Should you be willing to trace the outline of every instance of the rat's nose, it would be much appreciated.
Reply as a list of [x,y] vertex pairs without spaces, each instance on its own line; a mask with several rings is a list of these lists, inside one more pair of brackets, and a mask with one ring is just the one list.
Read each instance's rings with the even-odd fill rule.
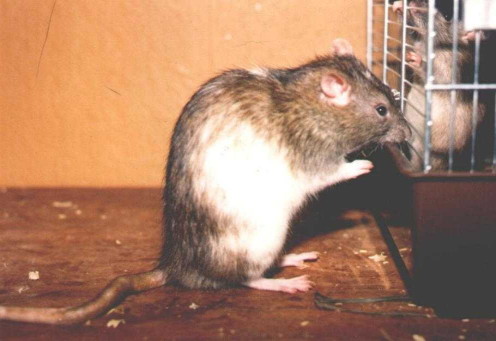
[[402,15],[403,13],[403,2],[401,1],[395,1],[392,6],[392,11],[398,15]]

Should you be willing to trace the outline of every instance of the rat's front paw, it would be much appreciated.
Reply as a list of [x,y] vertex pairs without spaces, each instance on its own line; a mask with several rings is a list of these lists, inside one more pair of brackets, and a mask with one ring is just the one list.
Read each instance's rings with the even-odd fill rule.
[[353,179],[358,177],[362,175],[370,173],[373,168],[374,167],[372,162],[367,160],[355,160],[355,161],[348,163],[347,163],[343,165],[341,170],[344,178],[347,179]]
[[412,67],[419,68],[422,66],[422,56],[419,54],[413,51],[409,51],[406,55],[406,60]]

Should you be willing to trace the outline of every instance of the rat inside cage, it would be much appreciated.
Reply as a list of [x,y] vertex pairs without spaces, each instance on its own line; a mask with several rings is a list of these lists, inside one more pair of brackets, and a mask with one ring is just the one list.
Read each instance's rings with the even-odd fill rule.
[[368,0],[367,47],[367,65],[392,88],[400,92],[401,108],[412,129],[412,138],[402,151],[392,146],[388,148],[397,169],[406,182],[405,193],[411,200],[413,252],[412,295],[419,303],[432,306],[447,314],[478,315],[496,312],[496,277],[492,274],[496,266],[496,153],[495,115],[496,79],[495,55],[496,1],[486,0]]

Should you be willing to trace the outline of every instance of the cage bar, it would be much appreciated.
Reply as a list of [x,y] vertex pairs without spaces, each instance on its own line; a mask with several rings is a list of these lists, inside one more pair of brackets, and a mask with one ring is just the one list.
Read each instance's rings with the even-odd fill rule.
[[[473,93],[472,121],[472,134],[471,157],[471,164],[470,171],[473,172],[475,168],[475,152],[477,133],[478,112],[479,100],[479,91],[477,87]],[[474,85],[477,85],[479,81],[479,76],[480,54],[481,31],[477,31],[475,38],[475,47],[474,70]]]
[[[453,17],[452,34],[453,40],[452,55],[453,53],[452,63],[451,84],[453,85],[457,83],[458,63],[457,65],[458,57],[458,32],[459,22],[458,18],[459,10],[459,0],[455,0],[454,3],[453,13]],[[457,100],[456,95],[456,90],[450,90],[450,103],[451,107],[449,127],[449,145],[448,166],[448,170],[453,171],[454,153],[455,124],[456,116],[456,104]]]
[[[432,85],[434,80],[433,71],[433,62],[435,57],[434,48],[434,39],[436,35],[434,28],[435,2],[434,0],[429,0],[428,3],[428,31],[426,36],[427,38],[427,50],[426,85]],[[424,148],[424,164],[423,169],[425,173],[431,171],[430,156],[432,146],[431,143],[431,131],[432,121],[431,117],[432,99],[432,91],[426,88],[425,115],[425,125]]]
[[389,29],[387,22],[388,22],[389,14],[389,8],[390,6],[387,0],[384,4],[384,23],[383,44],[383,73],[382,78],[384,83],[388,85],[387,78],[387,68],[388,64],[387,62],[388,40],[387,41]]

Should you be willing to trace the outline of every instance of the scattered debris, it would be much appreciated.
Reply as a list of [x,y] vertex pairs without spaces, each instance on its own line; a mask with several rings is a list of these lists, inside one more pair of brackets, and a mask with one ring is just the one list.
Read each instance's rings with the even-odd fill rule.
[[458,338],[460,340],[465,340],[466,339],[465,335],[459,335]]
[[117,245],[121,245],[123,243],[119,240],[115,240],[115,244]]
[[107,215],[103,214],[101,216],[100,214],[100,218],[103,220],[106,220],[107,219]]
[[63,220],[67,218],[67,215],[65,214],[58,214],[58,219]]
[[124,308],[123,306],[119,306],[114,308],[113,308],[108,311],[105,315],[109,315],[113,313],[119,314],[122,315],[125,313]]
[[462,322],[466,323],[470,321],[470,319],[466,318],[467,319],[462,319]]
[[195,310],[199,308],[199,305],[198,305],[193,302],[193,304],[192,302],[189,306],[189,309]]
[[91,320],[87,320],[84,325],[86,326],[90,326],[91,324]]
[[40,278],[39,271],[30,271],[28,274],[28,278],[31,280],[38,280]]
[[82,210],[78,209],[75,211],[76,216],[77,215],[81,215],[82,214]]
[[17,290],[19,294],[23,294],[21,293],[23,292],[30,289],[30,287],[26,285],[21,286],[18,290]]
[[309,325],[310,322],[308,321],[302,321],[300,324],[300,326],[304,326],[302,327]]
[[126,323],[124,319],[111,319],[113,320],[109,320],[106,325],[108,329],[109,328],[111,327],[113,328],[117,328],[121,323],[124,324]]
[[416,341],[425,341],[425,337],[421,335],[413,334],[415,335],[412,335],[413,340]]
[[73,206],[73,203],[70,201],[54,201],[52,204],[53,207],[60,208],[69,208]]
[[368,251],[366,250],[359,250],[359,253],[366,254],[364,253],[368,253]]
[[367,258],[371,259],[376,262],[382,262],[386,261],[387,257],[385,254],[384,256],[384,252],[379,253],[381,254],[376,254]]

